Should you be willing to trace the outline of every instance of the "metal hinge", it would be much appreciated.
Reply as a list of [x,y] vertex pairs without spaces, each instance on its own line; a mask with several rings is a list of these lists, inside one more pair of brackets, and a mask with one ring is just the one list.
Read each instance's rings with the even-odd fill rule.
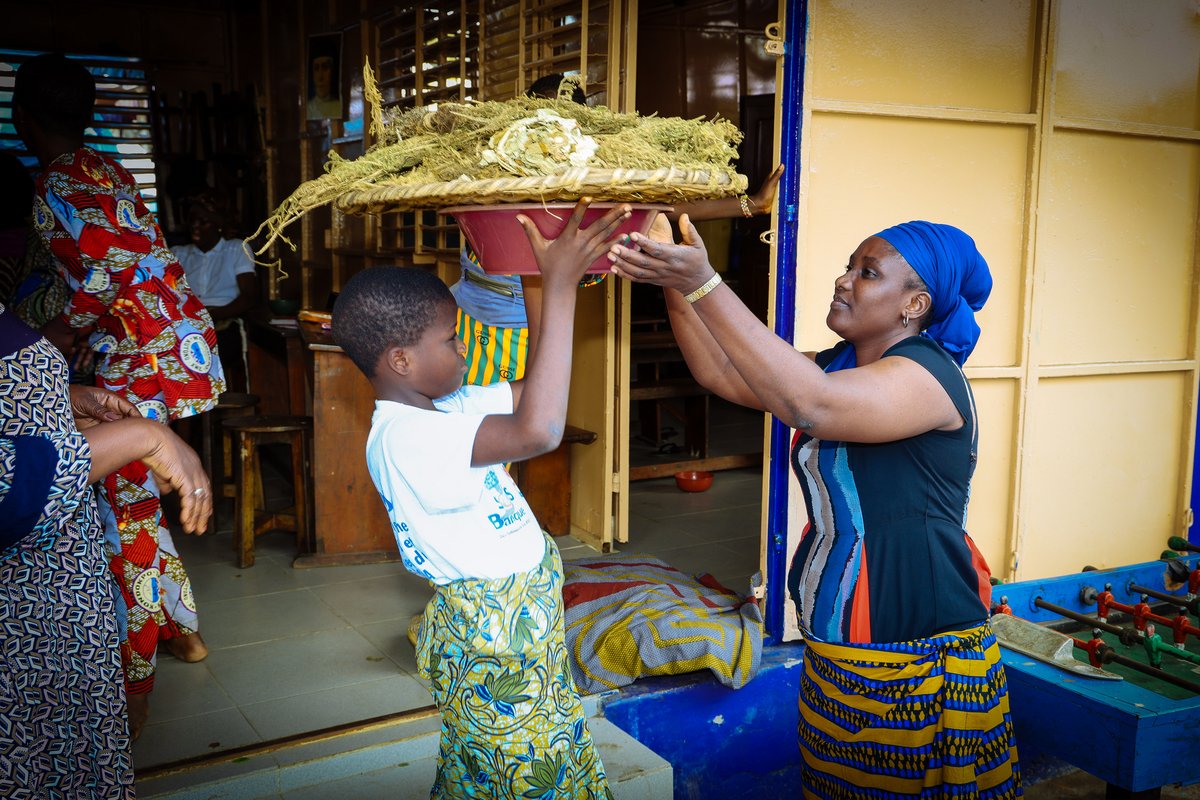
[[1194,523],[1194,509],[1190,507],[1185,509],[1183,525],[1184,532],[1191,528]]

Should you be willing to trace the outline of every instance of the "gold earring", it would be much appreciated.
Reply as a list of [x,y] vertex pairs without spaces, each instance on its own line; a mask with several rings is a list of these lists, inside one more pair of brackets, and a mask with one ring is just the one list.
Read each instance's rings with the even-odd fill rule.
[[909,324],[909,315],[907,311],[903,315],[902,323],[903,327],[907,328]]

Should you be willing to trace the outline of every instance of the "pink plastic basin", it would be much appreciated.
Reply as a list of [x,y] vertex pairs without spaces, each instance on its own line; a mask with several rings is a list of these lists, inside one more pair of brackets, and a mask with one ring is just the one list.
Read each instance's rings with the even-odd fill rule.
[[[516,218],[519,213],[531,219],[545,238],[556,238],[566,225],[575,203],[526,203],[451,207],[438,212],[453,216],[479,260],[485,272],[496,274],[538,274],[538,269],[527,236]],[[647,233],[656,212],[671,210],[669,205],[630,204],[632,215],[620,225],[614,235],[614,240],[632,232]],[[592,203],[585,212],[582,225],[586,227],[618,203]],[[588,273],[608,273],[611,265],[605,252],[589,266]]]

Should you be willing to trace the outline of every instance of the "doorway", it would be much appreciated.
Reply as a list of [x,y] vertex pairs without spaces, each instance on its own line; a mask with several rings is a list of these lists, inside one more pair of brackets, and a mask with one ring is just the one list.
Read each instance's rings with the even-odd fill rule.
[[[665,529],[695,522],[709,554],[694,559],[680,541],[680,569],[719,571],[721,558],[750,558],[757,572],[762,510],[764,418],[761,413],[733,405],[709,394],[693,380],[672,336],[661,289],[635,284],[631,286],[629,426],[630,501],[627,549],[661,546]],[[739,171],[747,176],[752,193],[773,170],[776,59],[765,52],[765,27],[778,18],[778,3],[761,0],[718,0],[693,4],[661,0],[639,3],[635,106],[639,113],[690,118],[719,116],[735,121],[745,135],[739,150]],[[770,246],[759,238],[771,225],[770,215],[702,222],[697,225],[714,267],[758,318],[766,321],[770,294]],[[688,495],[675,486],[676,471],[699,470],[713,473],[713,489]],[[678,510],[677,519],[655,518],[664,506]],[[747,574],[729,589],[748,593]],[[720,523],[704,516],[724,508]]]

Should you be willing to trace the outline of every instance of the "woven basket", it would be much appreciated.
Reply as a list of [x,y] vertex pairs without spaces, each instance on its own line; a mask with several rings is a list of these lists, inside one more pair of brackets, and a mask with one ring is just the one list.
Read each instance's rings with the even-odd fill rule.
[[629,169],[599,169],[578,166],[555,176],[511,177],[482,180],[463,179],[436,183],[396,183],[380,182],[366,189],[352,189],[341,195],[335,203],[345,213],[372,213],[446,207],[460,205],[484,205],[497,203],[571,201],[587,195],[597,201],[651,203],[675,203],[740,195],[746,190],[747,180],[744,176],[710,172],[705,170],[686,170],[672,167],[653,170]]

